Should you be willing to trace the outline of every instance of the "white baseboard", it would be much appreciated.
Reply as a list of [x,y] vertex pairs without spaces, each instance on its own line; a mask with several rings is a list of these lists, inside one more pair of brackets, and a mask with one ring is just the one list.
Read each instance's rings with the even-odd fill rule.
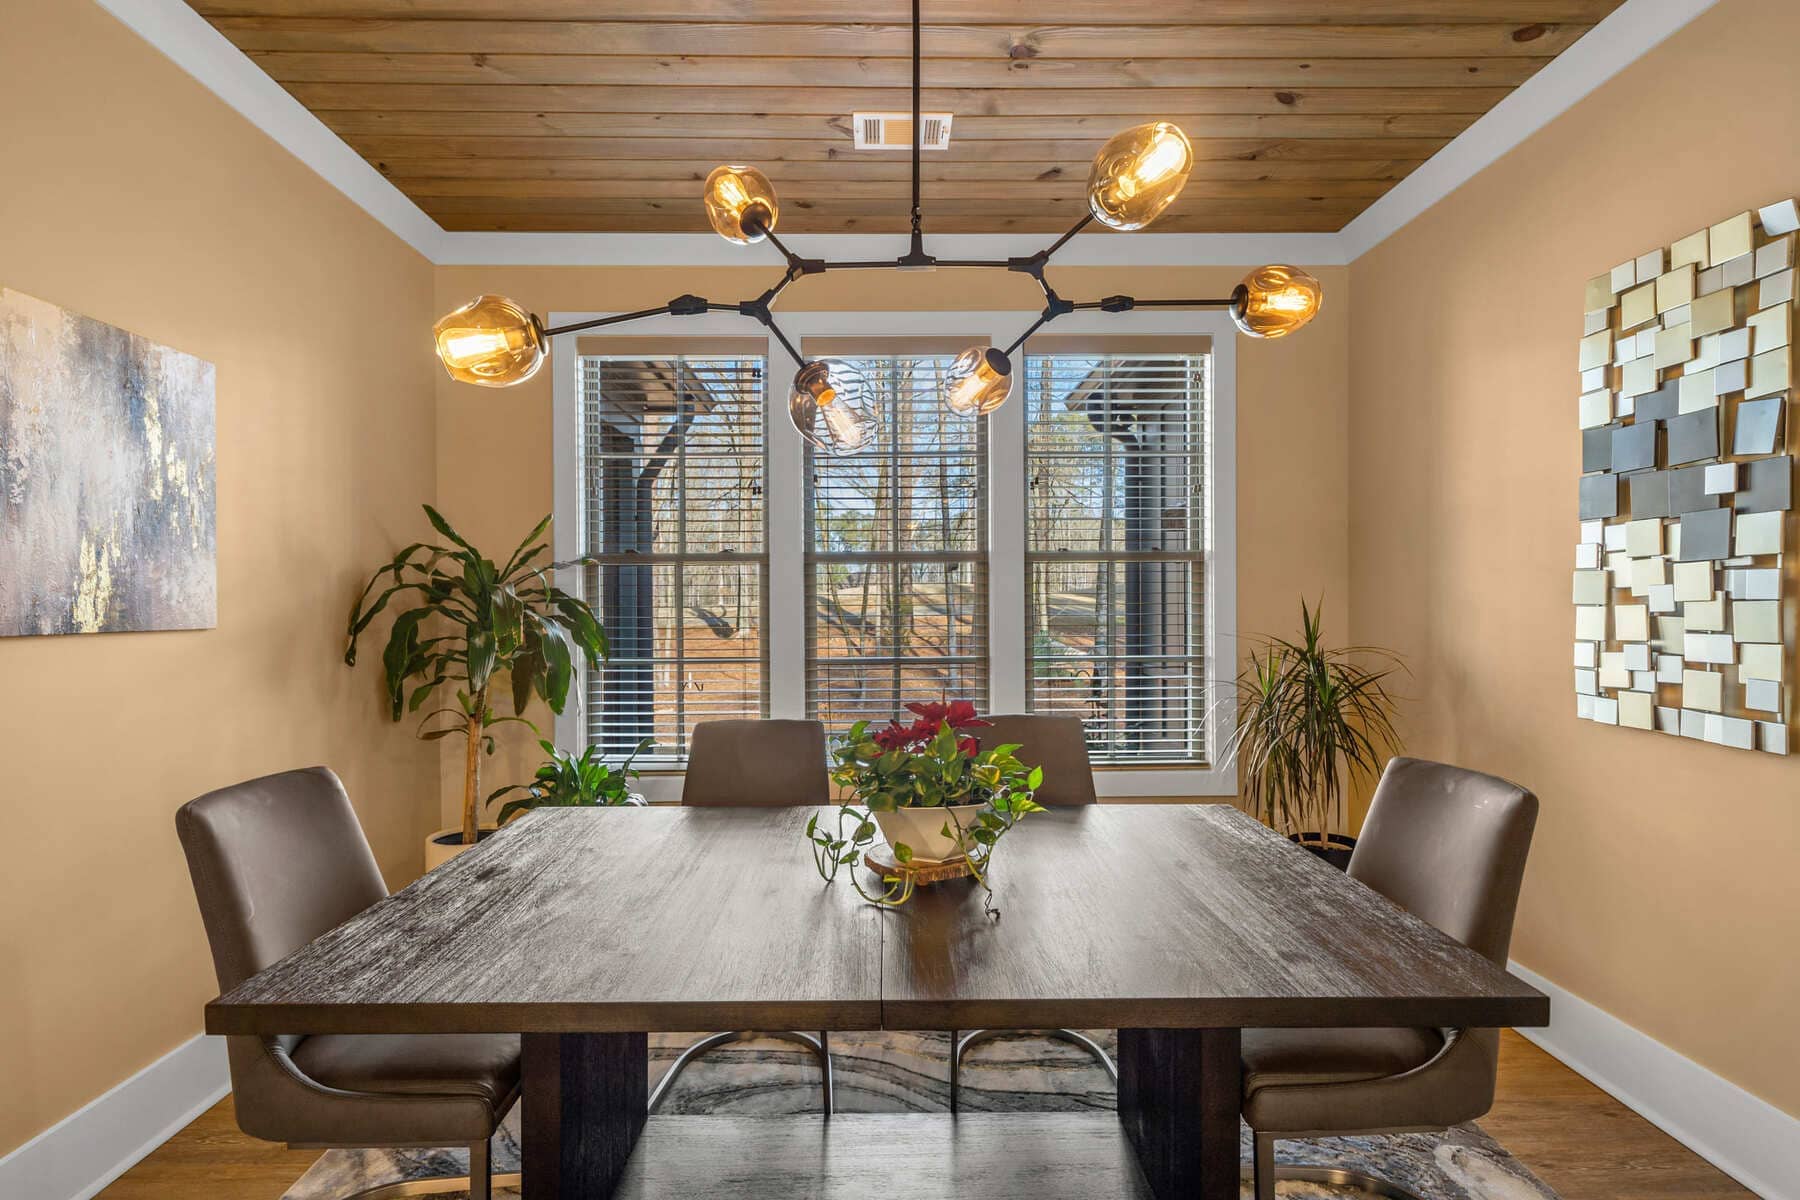
[[0,1159],[0,1195],[11,1200],[88,1200],[229,1092],[229,1074],[223,1038],[196,1036]]
[[1551,997],[1551,1026],[1517,1031],[1766,1200],[1800,1200],[1800,1119],[1788,1114],[1712,1072],[1609,1013],[1514,962],[1510,971]]

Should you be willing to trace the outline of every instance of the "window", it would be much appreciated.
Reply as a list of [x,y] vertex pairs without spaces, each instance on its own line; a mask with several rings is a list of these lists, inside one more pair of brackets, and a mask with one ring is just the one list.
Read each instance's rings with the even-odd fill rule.
[[765,715],[765,610],[767,567],[764,520],[764,356],[759,352],[657,358],[582,355],[579,370],[582,551],[596,562],[583,568],[583,587],[611,640],[611,655],[598,671],[584,672],[586,740],[612,757],[627,753],[647,736],[655,743],[639,763],[669,765],[685,761],[691,728],[701,720]]
[[[557,558],[596,557],[565,574],[593,603],[613,642],[613,658],[579,677],[579,700],[556,723],[559,746],[595,746],[614,761],[648,735],[657,747],[639,787],[652,800],[676,800],[693,725],[712,718],[814,717],[838,733],[860,718],[885,722],[913,700],[968,698],[986,711],[1062,712],[1083,718],[1097,766],[1101,794],[1115,798],[1236,794],[1236,769],[1218,751],[1234,722],[1234,327],[1226,313],[1147,312],[1125,332],[1110,314],[1074,314],[1015,353],[1015,394],[987,420],[958,419],[940,408],[937,386],[955,353],[971,343],[1008,342],[1033,314],[999,311],[790,312],[782,326],[805,357],[851,359],[873,386],[880,428],[866,451],[845,458],[808,449],[787,418],[788,385],[795,368],[781,344],[734,312],[669,317],[640,328],[569,335],[555,364]],[[604,314],[553,313],[562,322]]]
[[1211,386],[1210,353],[1100,353],[1087,351],[1027,353],[1023,369],[1027,474],[1026,563],[1029,704],[1035,712],[1077,714],[1086,722],[1092,758],[1098,763],[1207,765],[1205,615],[1210,467],[1206,455]]
[[862,718],[883,721],[898,714],[904,703],[921,699],[966,698],[985,708],[988,690],[986,453],[987,424],[947,414],[938,398],[938,382],[952,355],[854,357],[876,393],[882,425],[869,451],[840,458],[808,448],[805,461],[807,712],[835,731]]

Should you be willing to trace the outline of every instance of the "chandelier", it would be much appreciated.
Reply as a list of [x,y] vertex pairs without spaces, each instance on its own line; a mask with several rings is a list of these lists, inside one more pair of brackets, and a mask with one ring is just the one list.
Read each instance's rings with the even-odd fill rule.
[[788,413],[805,440],[828,453],[851,454],[870,444],[878,425],[874,391],[854,362],[840,358],[806,359],[778,327],[771,306],[796,279],[829,271],[952,268],[1008,270],[1030,276],[1042,292],[1045,308],[1005,350],[975,345],[955,357],[940,383],[940,400],[950,412],[969,418],[991,413],[1008,399],[1013,383],[1012,355],[1045,324],[1078,310],[1121,313],[1137,308],[1226,309],[1241,332],[1262,340],[1282,337],[1304,326],[1318,312],[1322,296],[1319,280],[1299,268],[1275,263],[1255,269],[1225,298],[1156,299],[1117,295],[1079,302],[1062,297],[1045,277],[1050,258],[1093,221],[1122,232],[1149,226],[1178,197],[1193,167],[1193,148],[1181,128],[1162,120],[1121,131],[1103,145],[1093,160],[1087,187],[1088,212],[1050,245],[1029,256],[994,259],[943,259],[925,252],[921,195],[921,24],[919,0],[912,5],[912,113],[911,232],[908,252],[890,260],[838,261],[805,257],[788,248],[775,234],[780,211],[773,185],[763,172],[749,165],[722,165],[711,171],[703,187],[704,210],[714,231],[739,246],[768,243],[785,259],[785,271],[775,283],[753,299],[722,303],[686,293],[659,306],[551,328],[511,299],[483,295],[441,318],[434,330],[438,356],[451,378],[485,387],[509,387],[531,378],[544,363],[554,336],[655,317],[731,311],[761,323],[800,367],[793,380]]

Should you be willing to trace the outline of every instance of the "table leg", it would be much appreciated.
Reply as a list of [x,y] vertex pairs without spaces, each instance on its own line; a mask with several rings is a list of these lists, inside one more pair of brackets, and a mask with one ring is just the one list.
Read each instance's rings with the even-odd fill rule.
[[646,1121],[648,1086],[647,1034],[641,1033],[524,1034],[523,1039],[523,1195],[526,1200],[603,1200],[611,1195]]
[[1239,1192],[1239,1122],[1241,1102],[1240,1029],[1120,1029],[1118,1048],[1118,1113],[1156,1200],[1236,1200]]

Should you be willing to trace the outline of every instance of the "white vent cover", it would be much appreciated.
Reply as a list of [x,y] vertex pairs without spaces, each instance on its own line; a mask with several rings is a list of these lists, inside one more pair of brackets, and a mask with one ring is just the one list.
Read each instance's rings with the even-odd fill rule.
[[[887,149],[908,150],[914,144],[911,112],[854,112],[852,116],[855,149],[876,150]],[[953,117],[951,113],[921,113],[921,147],[925,150],[943,150],[948,148]]]

